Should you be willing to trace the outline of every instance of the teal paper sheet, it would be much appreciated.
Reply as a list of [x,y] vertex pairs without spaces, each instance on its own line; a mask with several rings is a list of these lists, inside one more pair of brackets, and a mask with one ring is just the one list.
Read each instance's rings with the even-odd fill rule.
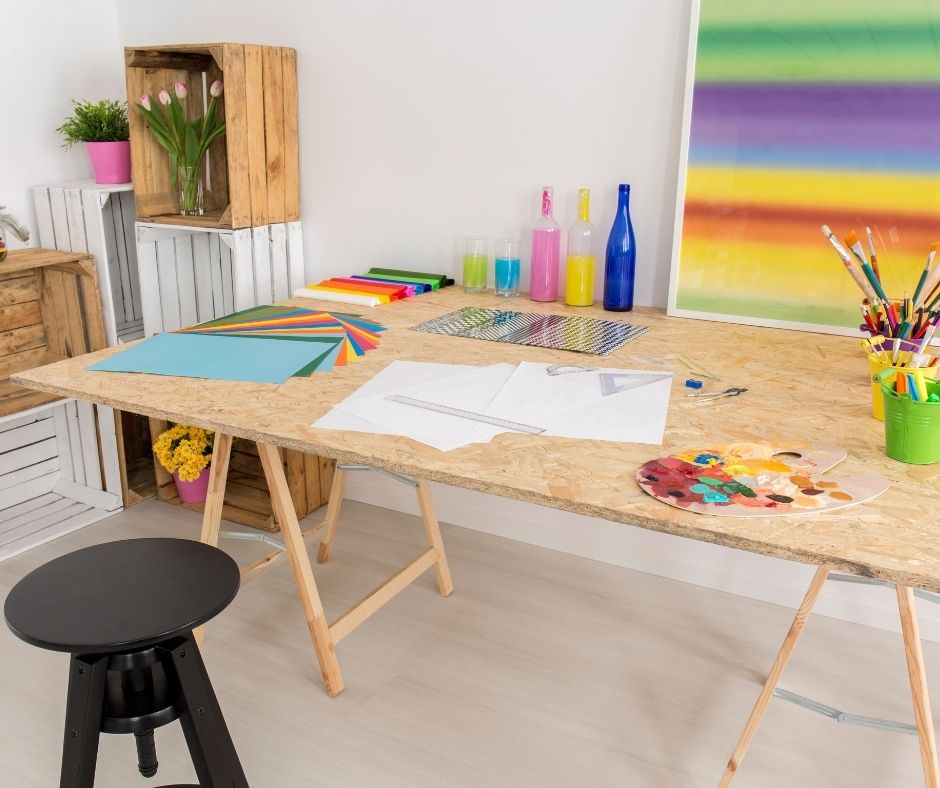
[[179,333],[164,333],[150,338],[86,368],[96,371],[127,372],[257,383],[282,383],[324,353],[323,345],[315,342],[274,341],[244,336],[235,337]]

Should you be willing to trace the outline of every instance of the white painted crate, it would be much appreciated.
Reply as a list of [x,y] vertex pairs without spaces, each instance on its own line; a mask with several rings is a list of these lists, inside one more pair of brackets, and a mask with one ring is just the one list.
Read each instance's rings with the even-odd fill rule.
[[135,213],[134,195],[130,184],[100,185],[88,181],[73,184],[38,186],[34,188],[34,201],[37,215],[39,245],[45,248],[89,253],[95,256],[106,336],[110,346],[121,342],[143,337],[142,298],[139,279],[134,231]]
[[[134,236],[135,206],[131,184],[99,185],[90,180],[70,184],[36,186],[33,191],[37,216],[39,245],[45,248],[89,253],[95,257],[104,326],[109,346],[143,337],[142,301]],[[82,424],[90,425],[86,443],[86,468],[82,468],[82,455],[74,456],[73,477],[83,482],[87,471],[90,485],[117,496],[119,506],[122,501],[119,458],[113,409],[84,402],[71,404]],[[95,420],[97,420],[100,446],[91,452]],[[0,452],[7,450],[4,436],[0,433]],[[103,484],[99,466],[105,470]],[[73,437],[72,447],[80,445]]]
[[294,289],[304,286],[306,280],[300,222],[281,223],[237,230],[222,230],[139,222],[136,227],[137,253],[141,289],[145,295],[142,303],[144,332],[147,336],[220,317],[235,311],[288,298]]
[[0,419],[0,561],[112,514],[121,508],[120,478],[102,478],[101,467],[117,469],[116,463],[110,464],[100,457],[93,405],[66,400]]

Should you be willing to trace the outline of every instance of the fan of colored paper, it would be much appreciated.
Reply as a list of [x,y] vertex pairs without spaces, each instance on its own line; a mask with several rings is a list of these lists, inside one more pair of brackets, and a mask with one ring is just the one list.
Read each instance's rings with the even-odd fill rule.
[[383,326],[355,315],[333,312],[321,312],[285,306],[264,305],[252,308],[182,330],[178,333],[203,334],[236,337],[242,336],[279,341],[299,341],[315,343],[319,346],[311,361],[295,373],[293,377],[308,376],[315,372],[328,372],[334,368],[351,363],[378,346]]

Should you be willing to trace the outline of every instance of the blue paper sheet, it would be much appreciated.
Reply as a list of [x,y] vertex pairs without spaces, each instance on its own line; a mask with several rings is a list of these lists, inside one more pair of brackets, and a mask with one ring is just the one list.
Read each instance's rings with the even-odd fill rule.
[[157,335],[88,367],[89,370],[140,373],[220,380],[278,384],[283,382],[323,353],[323,345],[315,342],[271,341],[267,339],[242,336],[236,337],[179,333],[167,333]]

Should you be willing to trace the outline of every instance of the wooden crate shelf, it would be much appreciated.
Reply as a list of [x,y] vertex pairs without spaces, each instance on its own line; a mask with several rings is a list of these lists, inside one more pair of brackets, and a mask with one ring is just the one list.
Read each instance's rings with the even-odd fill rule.
[[226,134],[209,150],[206,197],[206,216],[182,218],[176,215],[178,196],[171,187],[167,153],[153,140],[140,113],[132,109],[129,113],[133,179],[138,219],[171,224],[233,229],[299,220],[299,167],[297,125],[296,51],[292,48],[230,43],[125,47],[125,67],[129,106],[146,93],[155,99],[160,89],[172,90],[175,81],[184,81],[190,89],[186,104],[195,115],[202,114],[208,86],[218,78],[225,83],[219,106],[226,120]]
[[8,377],[14,373],[107,346],[94,259],[87,254],[35,249],[12,251],[0,268],[0,560],[105,517],[120,508],[120,476],[115,452],[113,417],[109,408],[101,415],[96,407],[12,385]]
[[90,255],[38,249],[12,251],[0,269],[0,417],[25,411],[61,399],[54,396],[21,388],[10,383],[9,378],[14,373],[103,348],[106,344],[94,260]]
[[[271,532],[280,530],[274,517],[267,485],[255,444],[237,438],[233,444],[222,517],[228,520]],[[288,450],[281,450],[285,472],[298,517],[303,517],[328,502],[334,470],[334,462],[317,456]],[[202,512],[203,505],[181,504],[172,477],[155,460],[154,467],[160,500]],[[155,435],[168,427],[167,423],[154,420],[151,425]]]

